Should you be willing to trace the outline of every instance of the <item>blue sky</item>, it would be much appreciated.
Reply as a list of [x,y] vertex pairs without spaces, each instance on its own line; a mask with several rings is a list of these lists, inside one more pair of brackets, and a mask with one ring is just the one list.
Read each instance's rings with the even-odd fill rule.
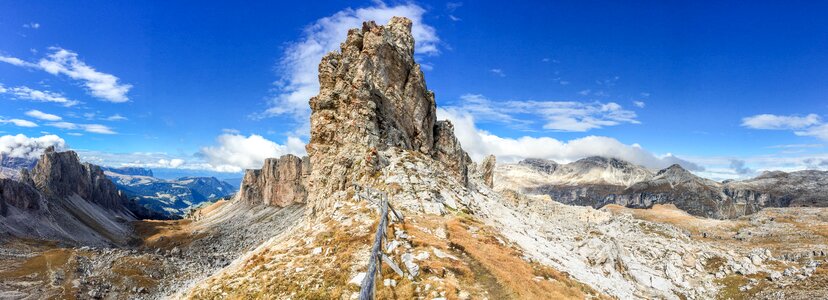
[[458,124],[458,136],[474,157],[493,152],[505,162],[531,156],[567,161],[590,155],[615,156],[658,169],[676,161],[700,174],[719,179],[751,176],[768,169],[828,168],[828,124],[828,21],[824,16],[827,4],[804,3],[800,5],[727,2],[548,2],[505,5],[500,2],[351,2],[332,1],[255,4],[85,1],[82,5],[47,1],[0,1],[0,135],[26,135],[6,144],[21,145],[53,133],[88,160],[105,165],[135,165],[197,173],[209,171],[234,172],[259,165],[264,157],[301,152],[307,137],[307,98],[315,94],[315,65],[323,52],[335,49],[346,30],[366,17],[382,20],[396,14],[414,18],[418,61],[424,66],[428,87],[435,91],[441,116]]

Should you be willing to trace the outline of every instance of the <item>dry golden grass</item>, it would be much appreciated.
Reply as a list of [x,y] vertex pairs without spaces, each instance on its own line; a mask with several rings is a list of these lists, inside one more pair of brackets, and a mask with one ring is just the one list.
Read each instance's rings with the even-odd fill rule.
[[[771,284],[765,279],[767,275],[766,273],[758,273],[753,275],[730,275],[716,280],[716,283],[721,286],[717,299],[726,300],[741,300],[754,299],[756,294],[765,289]],[[740,291],[740,287],[745,286],[751,278],[757,280],[757,284],[744,291]]]
[[[510,298],[529,299],[583,299],[590,295],[598,298],[599,294],[587,286],[569,278],[568,276],[553,269],[539,264],[529,263],[521,259],[521,253],[514,249],[501,244],[495,237],[497,236],[494,230],[470,219],[463,218],[450,220],[447,224],[450,242],[464,252],[493,276],[499,286],[505,287],[508,291],[504,291]],[[472,226],[478,228],[474,234],[468,229]]]
[[35,280],[43,282],[50,282],[52,273],[60,270],[64,270],[64,278],[62,282],[57,282],[58,288],[49,290],[47,294],[41,296],[45,298],[60,299],[75,299],[75,295],[76,289],[71,285],[72,276],[72,272],[76,267],[76,262],[70,258],[75,254],[71,249],[54,249],[43,252],[39,255],[28,259],[18,266],[12,268],[8,271],[0,272],[0,280],[7,281],[28,281]]
[[[393,238],[396,229],[402,229],[410,236],[411,248],[402,247],[391,258],[405,271],[399,255],[408,251],[417,254],[428,252],[429,258],[416,261],[421,271],[413,280],[401,277],[385,264],[381,264],[381,274],[376,283],[376,299],[407,299],[444,297],[451,300],[458,299],[461,292],[468,293],[475,299],[562,299],[605,298],[586,286],[551,268],[524,261],[520,251],[500,243],[495,230],[465,217],[422,215],[407,216],[405,224],[392,223],[387,231],[389,238]],[[194,299],[347,299],[360,290],[358,286],[348,284],[354,274],[366,271],[368,252],[372,244],[377,223],[345,226],[335,220],[323,219],[321,229],[314,231],[303,230],[280,242],[278,247],[260,252],[250,257],[236,269],[212,278],[192,291],[187,297]],[[360,216],[377,215],[370,207],[360,205],[341,212],[356,219]],[[454,257],[437,257],[433,249],[438,249]],[[397,286],[384,286],[382,279],[394,279]],[[311,255],[311,250],[318,247],[323,249],[321,254]],[[449,238],[440,238],[436,231],[444,231]]]
[[143,257],[131,257],[127,256],[114,261],[112,265],[112,272],[117,274],[115,280],[122,285],[128,286],[148,288],[155,287],[158,283],[158,281],[147,274],[149,270],[158,267],[158,263]]
[[[193,290],[187,297],[194,299],[272,299],[276,298],[309,299],[340,299],[358,291],[357,287],[347,284],[350,278],[354,260],[360,250],[368,247],[372,241],[373,234],[355,232],[343,228],[334,222],[326,221],[327,229],[312,237],[314,241],[312,247],[303,243],[295,242],[278,250],[266,250],[253,255],[237,270],[209,280],[207,285]],[[313,247],[321,247],[325,252],[318,255],[309,255]],[[219,286],[214,291],[213,286]]]
[[202,232],[195,234],[192,233],[192,220],[186,219],[180,220],[143,220],[133,222],[134,232],[141,238],[141,245],[152,248],[157,248],[169,250],[175,247],[182,247],[188,245],[193,241],[208,235],[208,233]]

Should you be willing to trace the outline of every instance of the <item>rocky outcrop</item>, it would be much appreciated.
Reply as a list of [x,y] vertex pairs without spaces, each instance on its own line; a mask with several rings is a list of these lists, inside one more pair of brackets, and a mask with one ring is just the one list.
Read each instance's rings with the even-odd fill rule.
[[480,173],[482,177],[484,183],[490,188],[494,186],[494,171],[496,164],[496,157],[493,155],[488,155],[480,164],[478,168],[478,173]]
[[318,95],[310,99],[311,115],[311,134],[307,149],[312,169],[309,182],[309,190],[320,194],[310,197],[319,200],[313,211],[329,206],[327,195],[348,189],[352,183],[371,181],[389,163],[383,152],[390,149],[397,149],[425,155],[442,163],[458,182],[466,186],[471,161],[454,136],[450,122],[436,122],[435,94],[428,90],[420,66],[414,61],[414,40],[411,33],[412,23],[407,18],[393,17],[387,25],[380,26],[372,22],[365,22],[361,29],[351,29],[339,52],[331,52],[324,57],[319,66],[320,91]]
[[435,148],[434,158],[438,161],[442,162],[455,177],[460,182],[464,185],[468,185],[469,165],[472,161],[468,154],[464,151],[454,134],[454,128],[450,120],[438,121],[435,127]]
[[289,154],[278,158],[272,158],[265,160],[262,169],[254,170],[246,170],[241,186],[237,196],[241,201],[251,204],[261,204],[282,207],[295,203],[305,203],[307,196],[305,184],[308,174],[309,165],[307,164],[308,158],[303,159]]
[[127,200],[98,166],[80,162],[76,153],[71,151],[57,152],[52,148],[48,148],[41,156],[31,172],[26,169],[21,170],[18,180],[0,179],[0,238],[11,237],[52,240],[73,245],[124,245],[132,239],[131,222],[138,216],[152,216],[151,212]]
[[24,181],[20,181],[4,178],[0,178],[0,216],[6,216],[9,210],[9,206],[15,207],[21,210],[36,210],[40,208],[43,198],[34,186],[30,180]]
[[88,201],[99,205],[107,209],[113,210],[124,211],[125,198],[99,166],[86,163],[81,163],[75,151],[57,152],[51,147],[46,149],[38,162],[32,170],[32,179],[35,185],[48,198],[61,198],[75,194]]

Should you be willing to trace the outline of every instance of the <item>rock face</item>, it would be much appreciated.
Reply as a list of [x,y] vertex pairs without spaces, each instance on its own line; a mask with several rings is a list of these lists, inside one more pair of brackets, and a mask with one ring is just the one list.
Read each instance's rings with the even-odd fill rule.
[[457,180],[464,185],[468,185],[468,166],[472,161],[468,154],[464,151],[454,134],[454,128],[450,120],[438,121],[435,128],[435,149],[434,158],[444,164],[450,170]]
[[[368,180],[379,172],[388,163],[380,153],[391,148],[415,152],[437,160],[453,173],[457,181],[465,185],[468,181],[468,167],[471,161],[454,136],[450,122],[437,122],[434,93],[427,89],[421,68],[414,60],[414,40],[411,33],[412,21],[394,16],[386,26],[379,26],[372,22],[365,22],[361,29],[351,29],[339,52],[331,52],[324,57],[319,66],[320,93],[310,99],[311,115],[311,138],[306,148],[313,168],[309,182],[310,190],[321,193],[318,198],[327,198],[323,195],[345,190],[350,184]],[[330,204],[321,199],[314,210],[323,209]]]
[[9,210],[9,206],[15,207],[21,210],[36,210],[40,208],[43,198],[31,182],[30,178],[26,181],[19,181],[6,178],[0,178],[0,216],[6,216]]
[[494,186],[494,171],[496,164],[496,157],[493,155],[489,155],[481,162],[478,171],[481,175],[484,182],[490,188]]
[[246,170],[244,178],[240,189],[236,198],[250,204],[261,204],[282,207],[288,206],[293,203],[305,203],[307,196],[305,184],[310,166],[307,164],[308,158],[303,159],[289,154],[277,159],[271,158],[266,160],[262,169],[256,170]]
[[59,198],[75,194],[88,201],[99,205],[107,209],[123,211],[125,199],[117,188],[98,166],[87,163],[81,163],[76,153],[72,151],[56,152],[53,146],[45,150],[45,151],[32,171],[32,178],[36,187],[49,198]]
[[[414,62],[414,40],[410,33],[411,21],[403,18],[393,18],[387,26],[378,26],[373,22],[365,22],[361,30],[349,30],[347,40],[341,45],[341,53],[330,53],[323,58],[319,67],[320,93],[309,101],[313,113],[311,120],[311,145],[349,144],[356,143],[380,149],[391,146],[431,153],[434,142],[434,127],[436,116],[436,107],[433,93],[427,90],[420,66]],[[346,117],[350,122],[331,122],[333,117]]]

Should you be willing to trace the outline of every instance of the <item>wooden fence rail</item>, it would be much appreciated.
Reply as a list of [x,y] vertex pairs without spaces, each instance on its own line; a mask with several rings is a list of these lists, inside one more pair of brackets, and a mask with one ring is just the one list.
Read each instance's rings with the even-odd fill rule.
[[[393,213],[394,218],[399,222],[403,222],[404,220],[401,214],[394,210],[389,203],[386,193],[369,188],[365,188],[355,184],[356,195],[361,199],[365,199],[373,203],[378,204],[380,212],[380,219],[371,250],[367,272],[361,284],[361,288],[359,298],[361,300],[370,300],[374,299],[374,295],[376,282],[376,275],[380,273],[382,261],[387,264],[397,273],[402,277],[402,272],[393,261],[394,260],[382,254],[383,243],[386,236],[389,219],[389,210]],[[379,203],[373,202],[372,195],[378,195],[380,199]]]

